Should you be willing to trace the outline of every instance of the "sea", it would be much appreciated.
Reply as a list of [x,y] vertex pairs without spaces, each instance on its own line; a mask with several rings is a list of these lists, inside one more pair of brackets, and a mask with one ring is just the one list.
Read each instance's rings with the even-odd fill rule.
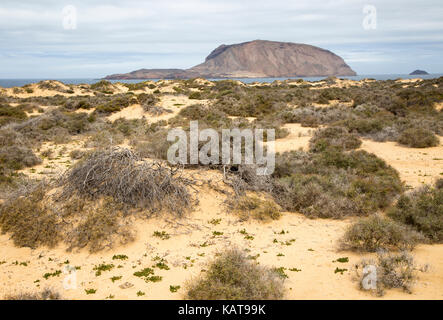
[[[56,80],[68,84],[93,84],[103,79],[95,78],[58,78],[53,79],[45,78],[31,78],[27,79],[0,79],[0,87],[7,88],[23,86],[27,84],[34,83],[45,80]],[[368,78],[378,80],[412,79],[413,78],[432,79],[442,77],[443,73],[437,73],[439,74],[420,75],[398,74],[374,74],[351,76],[341,76],[338,78],[354,80],[360,80]],[[283,81],[289,79],[301,79],[312,82],[321,80],[327,77],[295,77],[293,78],[229,78],[233,80],[238,80],[244,83],[254,83],[252,82],[271,83],[277,80]],[[146,80],[157,81],[162,79],[134,79],[132,80],[109,80],[110,82],[131,83],[136,83],[146,81]],[[207,79],[213,81],[226,80],[226,78],[222,79]]]

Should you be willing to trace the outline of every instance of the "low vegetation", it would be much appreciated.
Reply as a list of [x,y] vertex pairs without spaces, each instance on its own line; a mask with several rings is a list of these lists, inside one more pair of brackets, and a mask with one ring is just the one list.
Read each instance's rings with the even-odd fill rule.
[[417,269],[414,263],[413,257],[406,251],[399,253],[391,253],[384,251],[382,251],[377,254],[377,260],[363,260],[356,266],[356,270],[359,280],[361,289],[364,289],[362,280],[370,274],[364,272],[366,266],[374,266],[376,269],[376,289],[371,290],[379,296],[383,296],[386,292],[387,289],[398,288],[408,293],[412,293],[412,287],[417,277]]
[[276,166],[274,174],[275,182],[273,193],[277,203],[287,210],[292,211],[298,211],[310,217],[339,218],[350,215],[365,216],[387,207],[397,195],[402,192],[403,188],[397,171],[388,165],[381,159],[362,150],[346,152],[333,148],[328,148],[322,152],[316,153],[308,153],[301,151],[293,151],[284,153],[276,156]]
[[52,289],[47,288],[39,292],[23,292],[16,294],[10,295],[6,295],[3,300],[59,300],[61,299],[61,295],[57,292]]
[[236,197],[229,201],[228,200],[228,205],[232,211],[238,213],[241,220],[247,220],[250,218],[252,218],[263,221],[275,220],[279,219],[281,215],[279,206],[271,199],[264,200],[256,196],[245,196]]
[[386,218],[385,219],[377,215],[365,218],[364,218],[351,225],[346,232],[342,240],[342,245],[344,249],[348,249],[362,251],[375,252],[382,249],[389,250],[411,250],[419,242],[424,240],[423,236],[409,227]]
[[283,280],[279,277],[277,273],[267,268],[259,266],[247,258],[242,252],[237,249],[232,249],[224,252],[209,264],[207,270],[198,277],[187,282],[185,298],[195,300],[263,300],[280,299],[284,297],[284,291]]
[[184,214],[192,205],[191,197],[186,186],[190,182],[175,175],[176,171],[159,163],[153,163],[144,161],[136,154],[128,149],[116,149],[92,153],[88,158],[80,162],[65,175],[60,183],[64,189],[60,198],[69,198],[76,195],[95,200],[107,195],[118,202],[131,207],[147,209],[152,213],[156,213],[167,210],[180,216]]
[[428,186],[424,186],[417,190],[401,196],[398,200],[395,206],[388,211],[388,216],[397,221],[411,227],[417,231],[423,233],[431,242],[438,243],[443,243],[443,179],[440,179],[436,182],[434,187]]

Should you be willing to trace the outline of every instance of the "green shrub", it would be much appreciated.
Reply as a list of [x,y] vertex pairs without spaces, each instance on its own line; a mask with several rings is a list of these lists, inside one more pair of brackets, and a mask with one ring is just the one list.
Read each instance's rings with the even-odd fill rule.
[[440,183],[439,181],[434,189],[429,186],[425,186],[417,190],[405,195],[402,195],[397,202],[397,204],[388,211],[388,216],[395,220],[410,226],[419,232],[423,233],[430,241],[437,243],[443,243],[443,188],[439,188]]
[[0,127],[8,123],[13,122],[22,121],[28,118],[25,112],[21,109],[17,107],[13,107],[9,105],[6,105],[0,104]]
[[237,249],[231,249],[224,252],[209,264],[206,272],[188,282],[186,286],[186,299],[199,300],[271,300],[283,298],[284,294],[283,280],[275,272],[268,268],[261,267],[251,261],[241,252]]
[[294,151],[276,155],[276,166],[273,175],[275,179],[274,187],[272,192],[278,204],[288,211],[298,211],[310,217],[327,217],[338,218],[350,215],[368,215],[388,206],[396,195],[402,192],[403,186],[396,171],[374,155],[361,150],[357,151],[346,152],[329,148],[323,152],[313,153]]
[[410,147],[417,148],[424,148],[437,146],[439,144],[439,140],[432,131],[424,128],[411,128],[402,132],[398,140],[399,143]]
[[317,130],[314,134],[310,141],[310,151],[315,152],[320,152],[325,151],[328,147],[338,148],[342,150],[348,150],[355,149],[359,148],[362,142],[355,134],[350,134],[346,128],[340,127],[328,127],[328,128]]
[[189,95],[189,99],[194,99],[198,100],[202,99],[202,96],[200,92],[195,91],[193,92]]
[[351,225],[347,230],[342,240],[342,245],[344,249],[358,250],[363,251],[375,252],[381,249],[392,249],[409,250],[414,248],[418,241],[424,240],[424,237],[409,227],[386,218],[375,215],[375,216],[364,218]]

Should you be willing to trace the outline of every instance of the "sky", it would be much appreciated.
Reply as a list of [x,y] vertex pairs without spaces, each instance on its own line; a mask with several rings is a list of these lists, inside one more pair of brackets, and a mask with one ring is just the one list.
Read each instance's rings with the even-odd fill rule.
[[272,0],[167,0],[145,1],[126,0],[52,1],[0,0],[0,78],[97,78],[116,73],[124,73],[143,68],[189,68],[202,62],[211,51],[222,44],[232,44],[259,39],[311,44],[330,50],[339,55],[359,74],[405,74],[417,69],[423,69],[431,73],[443,73],[443,0],[437,0]]

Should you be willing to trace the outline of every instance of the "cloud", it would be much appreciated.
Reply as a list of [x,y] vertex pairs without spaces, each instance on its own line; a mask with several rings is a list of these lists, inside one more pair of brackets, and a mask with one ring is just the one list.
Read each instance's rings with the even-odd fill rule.
[[[262,39],[313,44],[340,54],[359,73],[408,73],[418,62],[435,72],[443,72],[443,63],[440,58],[443,40],[443,9],[439,0],[414,1],[410,0],[393,0],[388,2],[379,0],[364,1],[358,0],[299,0],[295,1],[279,0],[223,0],[101,1],[73,0],[69,3],[77,8],[77,30],[64,30],[62,9],[66,3],[48,0],[32,1],[20,1],[2,0],[0,7],[0,58],[0,78],[18,77],[98,77],[112,73],[128,72],[135,68],[171,67],[186,68],[202,62],[212,49],[223,43],[228,44],[257,39]],[[364,30],[362,23],[364,17],[363,8],[368,2],[377,8],[377,30]]]

